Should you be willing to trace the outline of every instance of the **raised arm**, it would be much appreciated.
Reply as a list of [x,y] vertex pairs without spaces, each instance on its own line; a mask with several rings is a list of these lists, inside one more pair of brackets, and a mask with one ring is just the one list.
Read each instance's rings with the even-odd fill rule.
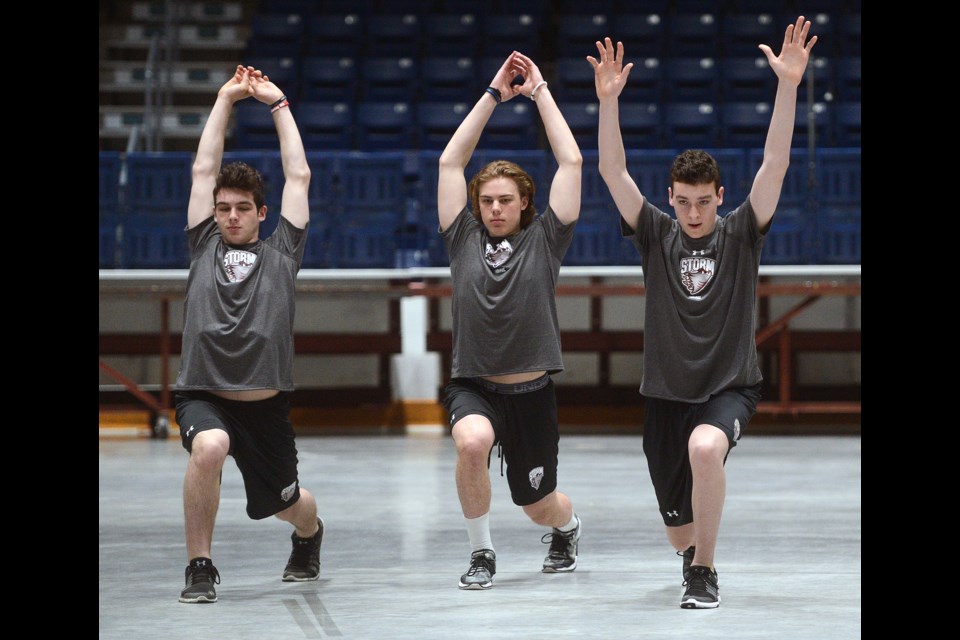
[[770,47],[764,44],[758,45],[766,56],[770,66],[778,77],[778,87],[764,150],[763,161],[754,180],[749,197],[754,210],[758,226],[763,230],[773,217],[780,195],[783,181],[789,164],[791,143],[794,129],[798,85],[802,79],[808,62],[810,52],[818,37],[807,38],[811,23],[801,15],[794,24],[789,25],[786,29],[783,45],[779,56],[775,56]]
[[527,71],[524,75],[524,83],[520,88],[520,92],[535,102],[544,125],[548,140],[558,164],[558,170],[551,185],[548,204],[562,224],[569,224],[579,218],[581,199],[582,156],[576,141],[537,66],[531,59],[517,52],[517,57],[523,61]]
[[594,69],[596,91],[600,106],[598,133],[599,171],[613,198],[623,219],[632,229],[636,229],[644,199],[637,185],[627,171],[625,155],[619,124],[619,98],[634,64],[623,65],[623,43],[618,41],[615,52],[611,39],[607,36],[603,43],[597,40],[596,44],[599,54],[599,60],[588,55],[587,60]]
[[269,78],[258,71],[251,71],[251,84],[254,97],[259,101],[271,107],[273,120],[276,127],[280,144],[281,158],[285,181],[281,204],[281,215],[297,228],[304,229],[309,221],[308,192],[311,175],[300,134],[284,94]]
[[526,70],[525,64],[518,56],[517,52],[513,52],[505,61],[496,74],[489,87],[495,91],[486,90],[455,132],[441,155],[439,162],[438,197],[438,207],[439,223],[442,230],[449,227],[466,204],[468,199],[466,180],[464,173],[484,128],[498,103],[495,93],[499,92],[500,101],[505,102],[519,94],[521,87],[511,84],[516,75],[523,75]]
[[232,108],[234,103],[251,95],[250,71],[242,66],[238,66],[234,75],[220,89],[215,103],[202,132],[192,171],[192,185],[188,208],[188,227],[194,227],[213,215],[213,192],[221,164],[226,130]]

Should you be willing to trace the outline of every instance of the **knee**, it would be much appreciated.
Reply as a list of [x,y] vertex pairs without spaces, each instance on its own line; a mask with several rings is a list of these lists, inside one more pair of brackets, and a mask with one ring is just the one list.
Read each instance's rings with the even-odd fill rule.
[[492,429],[488,431],[484,429],[474,428],[465,428],[459,430],[455,435],[455,440],[458,456],[462,459],[478,462],[486,463],[487,456],[493,444],[494,440]]
[[229,451],[229,440],[224,432],[216,430],[209,432],[202,432],[195,437],[191,447],[190,458],[191,464],[206,470],[219,470],[223,463]]
[[689,444],[689,454],[691,465],[696,466],[706,464],[722,463],[729,449],[729,444],[725,434],[717,428],[711,426],[709,431],[705,435],[691,438]]
[[553,506],[555,494],[550,495],[532,504],[523,506],[522,508],[525,514],[534,522],[538,524],[545,525],[550,524],[551,518],[551,510]]

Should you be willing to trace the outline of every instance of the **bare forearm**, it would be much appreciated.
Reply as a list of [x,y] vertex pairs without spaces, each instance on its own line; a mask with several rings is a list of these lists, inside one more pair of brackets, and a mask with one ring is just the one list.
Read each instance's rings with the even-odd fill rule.
[[286,183],[294,182],[303,183],[305,187],[309,184],[310,172],[305,153],[303,143],[290,108],[282,108],[272,114],[279,138],[282,166]]
[[204,127],[201,135],[193,168],[193,179],[215,176],[219,170],[222,159],[226,130],[234,102],[226,98],[218,96]]
[[795,123],[797,95],[797,87],[790,82],[780,81],[778,87],[770,124],[764,148],[763,164],[772,172],[780,172],[785,175],[789,162],[791,146]]
[[617,97],[600,101],[600,107],[598,131],[599,165],[601,176],[605,176],[617,174],[625,170],[626,164],[625,153],[619,123],[619,106]]
[[544,86],[538,90],[536,97],[536,104],[546,132],[548,140],[558,165],[582,166],[582,156],[578,145],[568,125],[548,88]]
[[483,130],[497,105],[496,101],[491,95],[484,93],[450,139],[440,158],[440,166],[465,168],[469,162],[472,155],[478,143]]

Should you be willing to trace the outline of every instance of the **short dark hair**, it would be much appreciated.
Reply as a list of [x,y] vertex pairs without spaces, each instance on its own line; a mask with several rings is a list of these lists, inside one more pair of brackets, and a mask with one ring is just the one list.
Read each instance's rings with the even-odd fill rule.
[[251,193],[256,207],[258,211],[265,205],[265,190],[262,176],[256,169],[242,162],[235,162],[223,166],[218,174],[213,193],[215,203],[221,189],[228,188]]
[[718,193],[721,186],[720,170],[716,161],[709,153],[702,150],[686,150],[675,158],[670,173],[670,186],[677,182],[693,185],[713,184]]
[[482,185],[491,180],[502,177],[512,179],[517,186],[520,197],[528,199],[527,207],[521,211],[520,228],[525,228],[531,224],[537,214],[534,202],[536,188],[531,176],[516,164],[505,160],[496,160],[483,167],[471,180],[469,184],[469,193],[473,215],[477,220],[482,222],[480,213],[479,200],[479,192]]

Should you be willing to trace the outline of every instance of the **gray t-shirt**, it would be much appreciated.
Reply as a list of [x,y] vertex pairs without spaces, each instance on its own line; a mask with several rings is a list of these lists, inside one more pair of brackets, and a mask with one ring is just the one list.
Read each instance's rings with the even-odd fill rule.
[[499,238],[491,241],[485,228],[465,207],[450,226],[441,233],[449,255],[453,286],[452,306],[453,324],[452,377],[490,376],[543,370],[553,373],[563,370],[555,293],[561,262],[572,240],[575,222],[564,226],[549,207],[526,228],[506,239],[512,248],[512,253],[503,261],[506,252]]
[[293,325],[295,309],[295,282],[305,247],[306,229],[298,229],[282,216],[275,232],[268,239],[241,246],[229,246],[224,241],[212,216],[187,232],[191,258],[184,308],[184,325],[180,369],[175,387],[185,390],[245,390],[264,389],[293,390]]
[[711,236],[697,239],[688,237],[677,222],[644,199],[635,234],[621,219],[621,229],[641,253],[646,291],[644,351],[644,370],[640,391],[644,396],[695,403],[704,402],[712,395],[729,388],[752,386],[762,381],[755,343],[755,305],[760,257],[765,232],[758,229],[754,212],[748,200],[727,216],[719,218]]

